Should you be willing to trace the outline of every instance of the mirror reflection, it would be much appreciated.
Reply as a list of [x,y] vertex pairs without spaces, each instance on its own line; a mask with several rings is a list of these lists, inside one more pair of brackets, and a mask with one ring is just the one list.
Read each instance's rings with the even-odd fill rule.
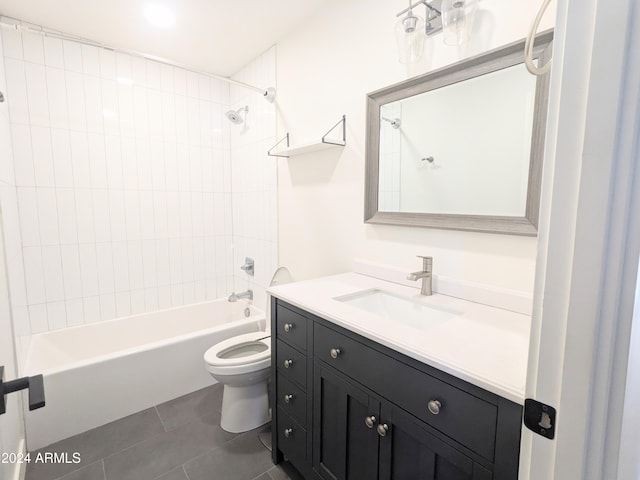
[[429,212],[433,213],[514,216],[525,216],[536,80],[522,64],[383,105],[380,112],[380,154],[379,210],[389,212]]
[[[365,222],[527,235],[536,235],[538,215],[549,75],[534,78],[524,67],[523,42],[518,42],[369,94],[368,108],[365,211]],[[550,56],[552,31],[538,36],[534,57],[543,62]]]

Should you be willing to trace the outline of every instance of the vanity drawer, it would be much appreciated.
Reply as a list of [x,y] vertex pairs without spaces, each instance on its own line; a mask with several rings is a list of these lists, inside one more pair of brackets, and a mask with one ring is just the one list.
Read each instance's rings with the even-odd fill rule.
[[446,435],[488,459],[493,460],[494,454],[497,414],[497,406],[462,390],[331,329],[316,323],[314,333],[314,356],[371,389]]
[[295,346],[304,351],[306,351],[307,335],[307,319],[303,316],[278,304],[276,317],[277,321],[277,330],[276,334],[278,338],[290,344]]
[[278,449],[291,460],[294,466],[304,465],[306,461],[306,453],[307,441],[306,436],[307,432],[302,426],[291,417],[286,414],[282,408],[278,405],[277,420],[277,433]]
[[278,375],[277,380],[277,400],[280,408],[289,415],[294,417],[299,421],[301,425],[306,425],[307,397],[305,391],[303,390],[294,383],[289,381],[284,375]]
[[306,356],[282,341],[278,339],[277,343],[276,362],[279,373],[283,373],[291,379],[296,382],[304,389],[306,389],[306,379],[307,375],[306,362]]

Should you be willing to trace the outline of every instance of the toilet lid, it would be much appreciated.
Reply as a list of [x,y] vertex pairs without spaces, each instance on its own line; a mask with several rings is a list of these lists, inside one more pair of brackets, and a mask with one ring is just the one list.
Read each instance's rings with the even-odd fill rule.
[[271,351],[270,336],[264,332],[254,332],[236,336],[218,343],[206,351],[204,355],[205,362],[211,365],[222,366],[242,365],[259,362],[270,357]]

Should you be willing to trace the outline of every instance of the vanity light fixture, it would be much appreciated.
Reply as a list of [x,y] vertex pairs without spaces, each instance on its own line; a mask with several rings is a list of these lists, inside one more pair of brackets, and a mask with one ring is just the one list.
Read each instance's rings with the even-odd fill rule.
[[[399,61],[403,63],[417,63],[422,57],[426,37],[444,32],[444,43],[448,45],[462,45],[470,38],[467,16],[467,4],[470,0],[420,0],[414,3],[409,0],[409,6],[397,14],[396,17],[403,17],[396,23],[396,39]],[[414,14],[413,9],[423,4],[426,10],[424,19]]]

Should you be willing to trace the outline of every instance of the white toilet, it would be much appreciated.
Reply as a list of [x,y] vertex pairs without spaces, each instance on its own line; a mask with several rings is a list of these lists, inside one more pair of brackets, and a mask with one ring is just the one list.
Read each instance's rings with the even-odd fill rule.
[[221,427],[226,431],[233,433],[241,433],[259,427],[269,421],[268,392],[267,384],[270,374],[271,352],[271,341],[269,332],[253,332],[247,334],[239,335],[223,341],[208,349],[204,355],[207,371],[217,380],[224,385],[221,421]]
[[[217,380],[224,385],[221,420],[221,426],[226,432],[239,433],[254,429],[269,422],[268,381],[271,371],[271,339],[268,323],[266,332],[254,332],[233,337],[214,345],[205,352],[204,358],[208,372]],[[289,270],[281,266],[275,270],[269,286],[292,282],[293,278]],[[235,301],[239,298],[246,298],[241,294],[237,295],[233,292],[228,301]],[[248,290],[249,298],[253,299],[253,293]],[[270,304],[267,300],[267,312]],[[243,268],[250,264],[247,258],[247,263]],[[249,267],[253,268],[253,260]]]

